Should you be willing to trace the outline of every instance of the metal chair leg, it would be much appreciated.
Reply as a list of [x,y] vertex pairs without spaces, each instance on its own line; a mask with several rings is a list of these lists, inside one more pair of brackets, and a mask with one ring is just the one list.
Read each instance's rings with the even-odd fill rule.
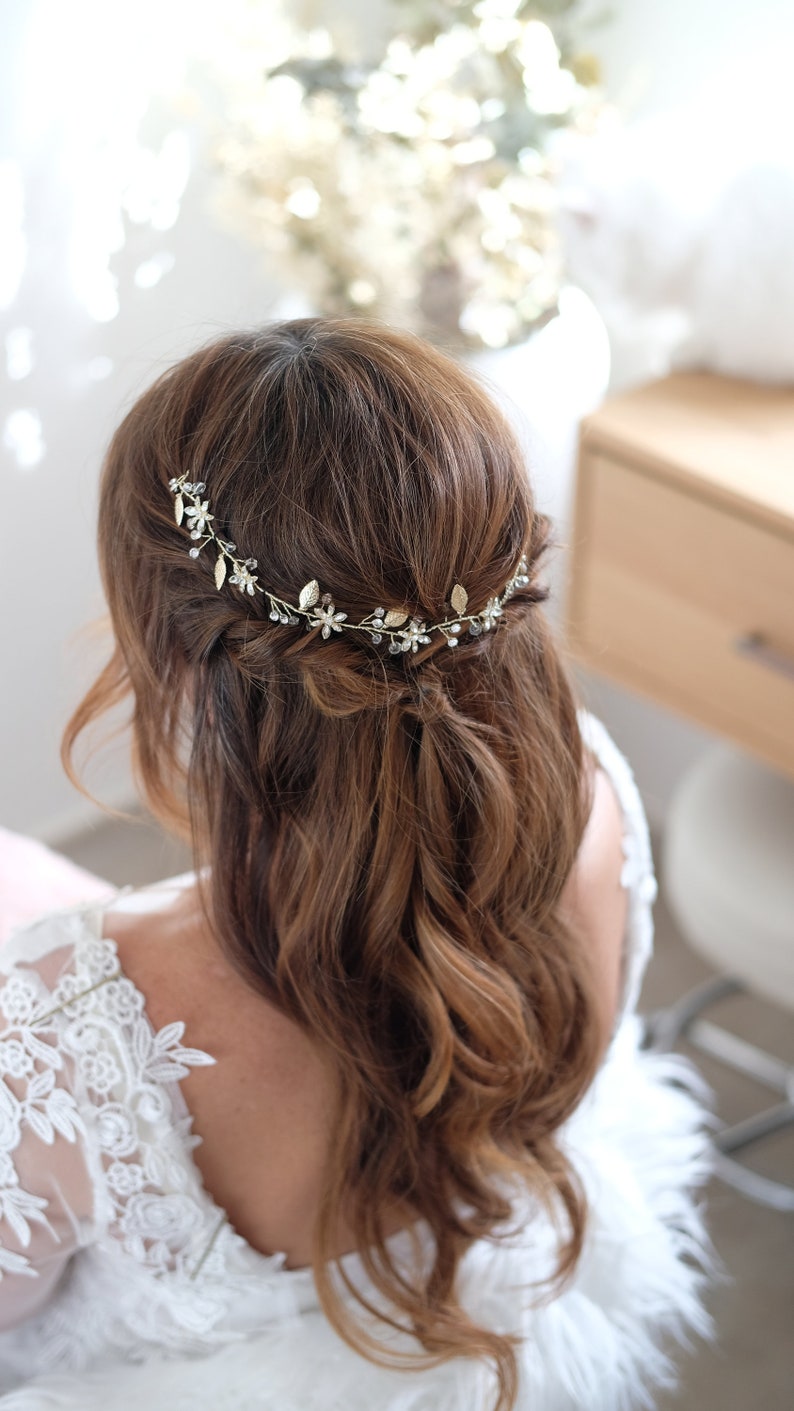
[[729,1155],[794,1122],[794,1068],[700,1015],[706,1007],[733,994],[746,993],[746,986],[732,977],[720,977],[704,983],[671,1005],[653,1012],[645,1018],[644,1047],[653,1051],[668,1051],[683,1038],[694,1048],[783,1096],[785,1101],[732,1125],[723,1125],[714,1138],[714,1172],[724,1182],[755,1202],[783,1212],[794,1212],[794,1187],[766,1178]]
[[694,1019],[709,1005],[737,993],[746,991],[743,983],[730,976],[713,978],[704,982],[670,1005],[651,1012],[645,1019],[645,1046],[654,1050],[668,1051],[685,1032]]

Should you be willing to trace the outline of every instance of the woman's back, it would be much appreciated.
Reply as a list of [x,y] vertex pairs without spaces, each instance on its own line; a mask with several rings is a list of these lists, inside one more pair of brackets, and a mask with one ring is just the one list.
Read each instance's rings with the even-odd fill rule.
[[[181,1086],[193,1119],[193,1130],[202,1138],[194,1156],[208,1190],[246,1241],[262,1253],[284,1252],[289,1267],[310,1266],[314,1230],[333,1140],[338,1081],[335,1065],[298,1026],[254,990],[231,967],[210,934],[189,884],[165,910],[158,908],[158,888],[150,892],[150,910],[111,910],[104,915],[103,934],[115,940],[122,969],[146,998],[147,1013],[155,1028],[183,1020],[190,1045],[214,1056],[217,1066],[193,1070]],[[576,863],[560,903],[597,964],[606,1044],[617,1012],[627,901],[621,886],[623,822],[612,784],[600,769],[589,820]],[[355,1248],[350,1226],[342,1223],[334,1253],[344,1254]],[[395,1230],[411,1216],[395,1205],[388,1224]]]
[[[7,1088],[12,1144],[56,1129],[71,1153],[83,1151],[90,1196],[72,1160],[58,1231],[60,1256],[78,1250],[51,1305],[25,1324],[23,1343],[89,1368],[94,1357],[181,1354],[242,1337],[235,1375],[259,1407],[263,1377],[278,1407],[355,1406],[350,1379],[378,1411],[455,1386],[455,1408],[506,1411],[528,1399],[545,1410],[580,1380],[585,1400],[601,1363],[611,1411],[644,1370],[653,1379],[655,1335],[680,1314],[697,1323],[696,1279],[680,1257],[699,1227],[680,1178],[633,1162],[625,1094],[665,1131],[640,1152],[678,1143],[676,1173],[696,1166],[695,1111],[638,1052],[631,1023],[604,1053],[617,1011],[631,1008],[650,943],[650,861],[645,820],[625,763],[592,719],[577,712],[574,687],[544,616],[541,567],[551,525],[537,510],[519,449],[501,412],[463,368],[412,336],[362,321],[306,319],[225,337],[170,369],[138,400],[112,438],[100,485],[99,551],[114,633],[112,657],[65,729],[64,764],[85,727],[131,696],[132,755],[142,795],[158,817],[193,846],[195,918],[165,912],[152,930],[123,918],[123,902],[43,926],[18,942],[36,972],[8,979],[11,1014],[32,1010],[10,1060],[32,1093]],[[47,1163],[17,1212],[9,1270],[30,1277],[30,1225],[48,1227]],[[311,1378],[322,1348],[339,1372],[324,1403]],[[392,1349],[403,1353],[402,1402],[381,1363]],[[635,1235],[665,1272],[622,1258]],[[547,1337],[563,1339],[562,1371],[535,1352]],[[44,1292],[52,1293],[63,1259],[49,1252]],[[599,1321],[602,1351],[584,1333],[587,1319]],[[283,1322],[290,1309],[300,1315],[291,1341]]]
[[[29,1321],[0,1337],[0,1385],[27,1384],[0,1400],[9,1411],[136,1409],[143,1399],[154,1411],[255,1411],[488,1411],[494,1387],[482,1364],[448,1364],[427,1373],[386,1372],[365,1361],[338,1340],[322,1317],[309,1270],[284,1267],[297,1263],[326,1157],[327,1114],[335,1098],[328,1068],[283,1017],[252,994],[190,922],[191,875],[91,907],[56,914],[18,932],[4,955],[7,975],[46,979],[24,1031],[50,1043],[63,1062],[62,1090],[76,1096],[75,1116],[86,1134],[68,1149],[56,1131],[52,1147],[42,1146],[40,1130],[23,1131],[23,1173],[36,1165],[60,1245],[35,1224],[25,1252],[37,1277],[24,1279]],[[698,1295],[703,1277],[691,1260],[704,1240],[692,1191],[704,1173],[699,1107],[686,1090],[687,1069],[679,1061],[639,1054],[632,1000],[647,954],[653,886],[645,823],[629,771],[597,722],[586,723],[604,770],[589,845],[606,858],[600,881],[616,886],[614,847],[618,841],[626,916],[622,1005],[629,1002],[591,1090],[561,1134],[589,1197],[590,1217],[585,1252],[569,1289],[551,1303],[538,1305],[531,1286],[554,1266],[555,1235],[540,1207],[526,1206],[513,1241],[473,1246],[461,1270],[462,1298],[471,1315],[511,1327],[525,1340],[519,1364],[518,1411],[610,1411],[635,1404],[643,1388],[670,1375],[663,1339],[706,1326]],[[14,1322],[14,1279],[0,1287],[0,1319]],[[392,1256],[410,1270],[411,1250],[392,1235]],[[209,1140],[192,1151],[187,1109]],[[574,904],[580,910],[596,885],[592,869]],[[354,1255],[344,1267],[366,1289],[366,1275]],[[384,1347],[411,1347],[384,1331]],[[142,1368],[117,1361],[147,1353]],[[620,800],[620,831],[614,835],[615,796]],[[200,1051],[205,1045],[217,1062],[207,1067]],[[60,1273],[55,1298],[47,1283]]]

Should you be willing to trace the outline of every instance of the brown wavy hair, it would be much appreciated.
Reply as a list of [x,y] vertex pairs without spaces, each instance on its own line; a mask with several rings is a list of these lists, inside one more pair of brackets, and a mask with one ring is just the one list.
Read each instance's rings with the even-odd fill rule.
[[[554,1290],[573,1270],[584,1240],[585,1202],[555,1136],[592,1079],[599,1050],[588,962],[557,913],[560,894],[574,862],[591,804],[573,692],[538,605],[545,595],[537,574],[550,526],[534,508],[526,470],[506,420],[474,379],[446,356],[408,334],[363,321],[303,319],[227,336],[180,362],[140,397],[111,440],[101,479],[98,550],[116,643],[111,658],[67,724],[61,754],[72,780],[74,743],[85,727],[131,694],[133,763],[141,795],[168,828],[190,842],[216,939],[242,976],[292,1018],[330,1058],[340,1079],[340,1107],[314,1239],[314,1273],[325,1312],[339,1332],[366,1357],[383,1359],[343,1291],[372,1306],[332,1257],[340,1220],[350,1223],[383,1320],[416,1335],[421,1366],[460,1355],[487,1358],[496,1366],[499,1408],[512,1406],[518,1389],[515,1340],[473,1320],[455,1291],[460,1259],[476,1239],[498,1238],[512,1218],[516,1190],[540,1198],[559,1221],[560,1245]],[[356,622],[378,604],[402,607],[429,622],[443,620],[453,583],[464,584],[474,613],[502,591],[525,552],[530,573],[493,630],[450,651],[440,636],[419,652],[390,656],[360,633],[320,634],[269,620],[267,599],[214,586],[212,552],[192,561],[167,482],[178,475],[205,482],[217,533],[258,558],[260,581],[288,602],[314,577]],[[431,1236],[428,1267],[409,1280],[387,1247],[387,1212],[398,1206],[425,1222]]]

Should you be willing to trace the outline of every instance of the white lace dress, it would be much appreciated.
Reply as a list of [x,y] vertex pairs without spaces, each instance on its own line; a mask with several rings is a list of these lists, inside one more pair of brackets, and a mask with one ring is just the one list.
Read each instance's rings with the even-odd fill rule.
[[[491,1369],[466,1358],[423,1372],[378,1367],[357,1356],[330,1328],[319,1307],[310,1272],[285,1270],[283,1256],[258,1254],[237,1233],[204,1188],[191,1152],[196,1143],[179,1084],[191,1067],[214,1060],[184,1044],[184,1025],[175,1022],[155,1033],[147,1018],[143,996],[121,971],[114,941],[101,935],[106,909],[162,907],[190,875],[150,889],[113,891],[106,901],[51,914],[15,933],[0,954],[0,1403],[1,1411],[108,1411],[421,1411],[488,1411],[494,1400]],[[670,1341],[708,1330],[702,1303],[706,1243],[696,1196],[707,1170],[702,1094],[683,1060],[641,1052],[634,1006],[651,945],[655,887],[645,818],[629,768],[598,720],[582,715],[587,740],[614,784],[625,817],[623,883],[629,890],[623,1015],[598,1076],[563,1132],[589,1198],[590,1218],[584,1254],[565,1293],[539,1306],[530,1285],[552,1267],[556,1239],[547,1219],[527,1201],[519,1235],[500,1243],[481,1241],[470,1250],[461,1269],[461,1296],[478,1320],[521,1336],[519,1411],[612,1411],[652,1404],[647,1388],[671,1382]],[[406,1235],[390,1242],[398,1260],[412,1257]],[[395,1352],[412,1346],[407,1336],[382,1336]],[[367,1286],[356,1255],[344,1262],[359,1284]]]

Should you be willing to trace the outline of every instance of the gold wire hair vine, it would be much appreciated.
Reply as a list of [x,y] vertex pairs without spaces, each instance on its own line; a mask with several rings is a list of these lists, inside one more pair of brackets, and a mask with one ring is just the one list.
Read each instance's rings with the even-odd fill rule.
[[376,608],[358,623],[350,622],[345,612],[337,612],[331,592],[322,592],[316,579],[309,580],[300,591],[297,606],[285,601],[260,584],[257,576],[251,572],[259,566],[255,558],[237,559],[237,545],[219,537],[213,527],[214,515],[209,512],[209,501],[201,498],[207,489],[204,482],[191,482],[183,475],[169,480],[169,489],[175,496],[175,518],[178,526],[185,525],[195,543],[189,550],[190,557],[196,560],[207,543],[214,542],[218,552],[214,573],[216,587],[219,592],[227,578],[228,564],[234,569],[227,579],[244,594],[262,593],[270,604],[269,617],[273,622],[296,626],[305,621],[307,630],[319,628],[324,640],[344,630],[366,633],[375,645],[387,640],[389,652],[395,656],[431,643],[431,633],[442,633],[450,648],[456,648],[465,627],[473,638],[491,630],[501,616],[504,603],[529,582],[527,562],[523,555],[515,572],[499,596],[492,597],[478,614],[467,614],[468,594],[462,584],[456,583],[450,593],[451,616],[443,622],[428,624],[399,608]]

